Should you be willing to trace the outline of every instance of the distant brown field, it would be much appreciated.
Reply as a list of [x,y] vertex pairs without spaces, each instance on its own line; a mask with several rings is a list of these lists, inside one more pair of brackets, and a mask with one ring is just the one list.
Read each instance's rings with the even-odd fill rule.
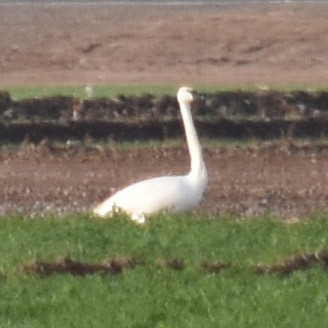
[[17,85],[68,84],[206,84],[234,85],[239,84],[302,84],[309,85],[328,84],[328,57],[327,53],[328,35],[328,4],[311,4],[298,5],[292,4],[226,7],[218,6],[198,6],[194,7],[180,6],[38,6],[3,6],[0,11],[0,30],[2,31],[0,41],[0,86]]

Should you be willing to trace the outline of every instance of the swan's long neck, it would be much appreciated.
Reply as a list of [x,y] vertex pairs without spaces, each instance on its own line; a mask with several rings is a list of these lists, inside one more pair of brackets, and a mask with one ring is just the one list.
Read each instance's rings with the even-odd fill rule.
[[190,110],[190,106],[188,103],[180,102],[180,108],[184,126],[185,130],[188,147],[191,159],[191,169],[189,174],[194,180],[207,182],[207,174],[205,164],[203,159],[201,147],[198,138],[192,118]]

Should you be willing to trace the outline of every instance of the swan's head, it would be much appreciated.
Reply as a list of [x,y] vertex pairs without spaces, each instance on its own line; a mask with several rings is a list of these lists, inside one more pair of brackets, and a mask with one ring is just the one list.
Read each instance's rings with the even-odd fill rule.
[[194,101],[194,96],[193,94],[194,92],[192,88],[188,87],[181,87],[178,91],[177,95],[177,99],[179,103],[185,103],[189,104]]

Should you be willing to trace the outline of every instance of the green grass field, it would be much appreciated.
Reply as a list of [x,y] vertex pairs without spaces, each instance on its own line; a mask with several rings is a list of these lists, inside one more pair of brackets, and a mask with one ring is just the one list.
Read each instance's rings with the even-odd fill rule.
[[[164,215],[156,217],[146,226],[138,226],[122,217],[107,221],[93,220],[87,214],[73,217],[57,218],[39,218],[7,217],[0,220],[0,239],[2,254],[0,258],[0,284],[1,288],[0,309],[0,327],[247,327],[325,327],[328,314],[328,297],[327,270],[320,264],[304,271],[297,271],[288,276],[282,276],[278,274],[260,275],[253,271],[257,263],[271,263],[299,252],[310,252],[328,248],[328,216],[313,217],[296,224],[287,224],[270,217],[255,218],[243,221],[230,218],[200,218],[196,216],[178,216]],[[68,274],[45,276],[23,272],[22,267],[27,263],[37,259],[52,261],[64,256],[70,256],[75,260],[91,263],[96,263],[115,256],[134,256],[145,263],[116,275],[97,274],[77,277]],[[216,274],[202,271],[201,266],[202,261],[216,262],[227,261],[232,265]],[[159,259],[182,259],[186,265],[183,271],[157,265]]]

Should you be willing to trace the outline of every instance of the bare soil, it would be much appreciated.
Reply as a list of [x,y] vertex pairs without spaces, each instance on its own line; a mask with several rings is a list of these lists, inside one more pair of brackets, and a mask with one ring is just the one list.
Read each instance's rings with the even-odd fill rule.
[[[42,261],[37,261],[25,264],[22,269],[28,273],[35,273],[41,275],[48,276],[54,274],[65,274],[69,273],[74,276],[83,276],[97,273],[106,274],[116,274],[121,273],[127,269],[132,269],[139,265],[145,264],[145,262],[139,259],[119,256],[113,259],[107,260],[105,262],[92,264],[76,261],[68,257],[61,258],[54,262]],[[289,257],[282,259],[278,262],[270,265],[258,264],[252,269],[258,274],[264,275],[271,274],[279,274],[283,276],[288,276],[297,271],[304,271],[315,266],[322,265],[326,270],[328,263],[328,252],[325,248],[313,253],[297,253]],[[162,269],[167,268],[174,270],[181,270],[185,269],[185,263],[183,259],[174,258],[172,259],[157,258],[153,264],[158,268]],[[230,267],[235,264],[228,262],[212,262],[203,261],[200,266],[204,273],[218,274],[223,270]]]
[[[62,6],[0,7],[0,86],[59,84],[183,84],[257,84],[261,86],[267,84],[328,85],[328,5],[302,5],[279,5],[239,7],[190,7]],[[159,175],[185,173],[189,168],[189,156],[186,148],[117,150],[87,149],[79,146],[53,150],[45,144],[30,148],[23,145],[16,150],[0,149],[0,214],[19,212],[34,214],[53,213],[62,214],[87,210],[120,187],[140,179]],[[276,147],[269,143],[259,147],[242,149],[218,147],[205,149],[205,157],[210,177],[208,189],[199,211],[208,215],[215,215],[229,212],[240,216],[249,216],[270,212],[292,221],[309,214],[328,209],[328,151],[325,147],[317,148],[310,145],[298,148],[286,143]]]
[[[141,179],[168,174],[183,174],[189,170],[189,155],[186,147],[148,148],[129,150],[85,148],[78,146],[69,146],[50,150],[47,145],[42,144],[32,149],[23,145],[20,150],[2,150],[0,154],[0,182],[2,187],[0,191],[0,214],[19,212],[28,213],[32,215],[48,213],[63,214],[88,210],[121,187]],[[316,148],[309,144],[300,146],[284,143],[277,145],[269,143],[261,146],[247,147],[240,149],[232,147],[205,148],[205,158],[209,173],[209,185],[202,204],[198,211],[207,215],[231,214],[246,217],[267,213],[271,213],[289,220],[297,220],[304,216],[328,210],[328,147]]]
[[126,84],[162,84],[166,83],[183,84],[221,84],[225,85],[250,83],[259,84],[328,84],[328,4],[285,4],[284,5],[230,6],[92,6],[0,6],[0,86],[16,85],[69,84]]

